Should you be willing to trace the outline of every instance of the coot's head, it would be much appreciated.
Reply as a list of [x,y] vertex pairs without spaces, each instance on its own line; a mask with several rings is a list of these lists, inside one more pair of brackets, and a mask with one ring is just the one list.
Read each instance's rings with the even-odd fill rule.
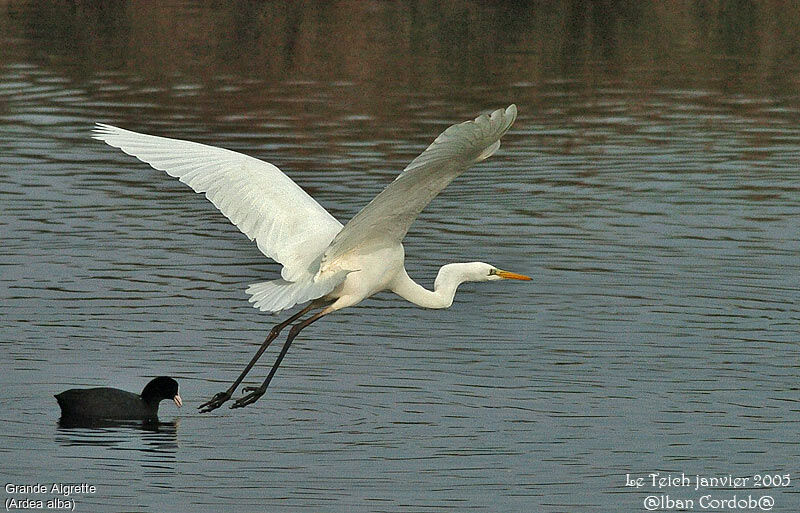
[[141,394],[142,400],[149,404],[158,404],[161,400],[168,399],[172,399],[178,407],[182,406],[182,400],[178,392],[178,383],[173,378],[162,376],[153,379],[145,386]]

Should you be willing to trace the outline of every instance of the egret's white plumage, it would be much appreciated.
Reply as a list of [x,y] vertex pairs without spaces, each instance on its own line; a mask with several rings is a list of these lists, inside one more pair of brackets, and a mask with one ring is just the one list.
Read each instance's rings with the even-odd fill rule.
[[[274,165],[233,151],[193,142],[142,134],[100,123],[94,128],[93,137],[121,150],[180,180],[197,192],[202,193],[267,256],[283,265],[281,279],[253,284],[247,290],[251,302],[261,310],[278,311],[327,295],[344,299],[333,305],[333,310],[352,305],[380,290],[390,289],[413,302],[415,290],[403,268],[403,252],[401,242],[413,221],[429,202],[455,178],[472,165],[491,156],[500,146],[500,137],[509,129],[517,114],[516,107],[512,105],[447,129],[391,183],[344,226]],[[428,298],[423,298],[424,306],[435,303]],[[378,253],[380,258],[367,258]]]
[[97,123],[93,137],[121,150],[189,185],[195,192],[202,193],[235,225],[251,240],[255,240],[261,253],[283,265],[282,278],[294,282],[308,271],[310,266],[342,228],[340,223],[301,188],[274,165],[234,151],[193,142],[142,134],[104,124]]
[[451,126],[435,139],[431,145],[408,165],[402,173],[347,223],[345,227],[339,232],[325,252],[319,274],[323,275],[336,267],[336,260],[346,254],[355,250],[364,251],[377,247],[386,247],[400,244],[412,223],[427,204],[455,178],[474,164],[491,156],[500,146],[500,137],[509,129],[517,114],[516,105],[511,105],[506,110],[498,109],[490,115],[482,115],[476,119]]
[[[247,289],[252,303],[261,310],[277,311],[320,298],[328,304],[320,312],[295,325],[263,385],[237,401],[232,407],[246,406],[257,400],[264,392],[297,333],[311,323],[329,313],[356,304],[379,291],[390,290],[413,303],[426,308],[446,308],[451,305],[458,285],[467,281],[489,281],[503,278],[530,280],[525,276],[501,270],[482,262],[448,264],[440,268],[432,292],[417,284],[406,274],[402,241],[412,223],[427,204],[455,178],[472,165],[491,156],[500,146],[500,139],[516,119],[516,107],[512,105],[448,128],[391,183],[344,226],[274,165],[228,150],[191,142],[142,134],[98,123],[92,136],[178,178],[197,192],[201,192],[266,255],[283,265],[280,279],[254,284]],[[249,364],[231,387],[202,405],[203,411],[211,411],[227,401],[266,348],[282,329],[322,303],[314,302],[273,329]]]

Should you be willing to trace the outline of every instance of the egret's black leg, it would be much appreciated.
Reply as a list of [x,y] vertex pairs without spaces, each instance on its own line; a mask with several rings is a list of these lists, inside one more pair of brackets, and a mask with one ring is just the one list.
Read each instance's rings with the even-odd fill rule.
[[305,314],[313,308],[322,306],[322,303],[315,301],[310,304],[283,322],[274,326],[267,337],[251,360],[233,384],[224,392],[217,393],[208,401],[198,407],[202,413],[209,412],[219,407],[231,398],[236,389],[258,360],[271,343],[280,333],[284,328]]
[[286,341],[265,381],[258,387],[245,387],[244,390],[249,393],[236,401],[230,408],[240,408],[256,402],[265,392],[267,388],[294,339],[300,331],[326,314],[325,310],[315,314],[306,320],[294,325],[290,330]]

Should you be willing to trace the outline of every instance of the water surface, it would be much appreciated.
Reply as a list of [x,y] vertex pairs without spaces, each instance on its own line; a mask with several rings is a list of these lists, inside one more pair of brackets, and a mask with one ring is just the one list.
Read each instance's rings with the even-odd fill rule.
[[[645,492],[625,488],[625,473],[730,474],[797,473],[800,288],[800,68],[795,58],[800,14],[773,3],[565,3],[550,7],[460,2],[287,4],[164,2],[156,4],[11,2],[0,6],[0,263],[2,376],[0,472],[7,483],[87,482],[99,491],[76,497],[76,511],[240,511],[250,508],[293,511],[641,511]],[[355,214],[447,126],[513,102],[521,113],[498,153],[457,180],[427,208],[406,238],[407,270],[428,288],[444,262],[479,260],[533,276],[534,282],[465,284],[448,311],[421,310],[386,293],[318,322],[296,341],[264,399],[246,409],[198,415],[195,408],[232,380],[279,317],[251,309],[243,290],[251,283],[277,277],[279,270],[201,196],[136,160],[88,137],[94,121],[231,148],[275,163],[343,223]],[[161,427],[129,425],[89,428],[60,426],[54,394],[67,388],[109,384],[134,391],[161,373],[178,378],[185,404],[181,411],[164,402]],[[793,511],[799,488],[772,489],[776,511]],[[260,382],[275,354],[271,351],[247,382]],[[670,492],[697,500],[700,492]]]

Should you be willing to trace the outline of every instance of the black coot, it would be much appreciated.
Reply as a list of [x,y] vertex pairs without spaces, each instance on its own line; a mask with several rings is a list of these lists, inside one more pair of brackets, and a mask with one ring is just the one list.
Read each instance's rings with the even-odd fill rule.
[[144,388],[141,395],[113,388],[106,387],[85,389],[71,389],[55,395],[62,412],[62,418],[139,420],[157,419],[158,409],[160,401],[166,399],[172,399],[179,408],[183,404],[178,391],[178,384],[173,378],[161,376],[151,380]]

